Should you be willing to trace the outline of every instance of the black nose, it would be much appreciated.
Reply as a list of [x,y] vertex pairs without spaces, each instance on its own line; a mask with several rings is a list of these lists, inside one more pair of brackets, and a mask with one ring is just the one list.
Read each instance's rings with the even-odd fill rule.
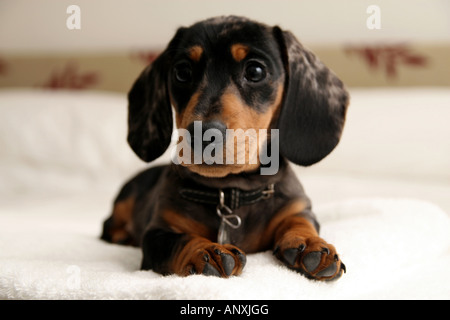
[[191,142],[191,148],[196,152],[203,152],[207,145],[212,145],[213,148],[218,149],[222,148],[226,138],[226,131],[227,127],[224,123],[220,121],[215,120],[213,121],[196,121],[191,123],[187,128],[187,129],[190,134]]

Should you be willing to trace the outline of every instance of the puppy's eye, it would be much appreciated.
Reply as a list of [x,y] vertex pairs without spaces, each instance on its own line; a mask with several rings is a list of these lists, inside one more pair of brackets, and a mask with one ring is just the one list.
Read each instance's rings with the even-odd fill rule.
[[178,82],[183,83],[187,83],[191,81],[192,79],[192,70],[190,65],[186,63],[185,63],[175,66],[174,71],[175,77]]
[[266,74],[265,67],[259,63],[255,62],[250,62],[247,66],[245,70],[245,74],[244,76],[247,81],[254,82],[259,82],[266,78]]

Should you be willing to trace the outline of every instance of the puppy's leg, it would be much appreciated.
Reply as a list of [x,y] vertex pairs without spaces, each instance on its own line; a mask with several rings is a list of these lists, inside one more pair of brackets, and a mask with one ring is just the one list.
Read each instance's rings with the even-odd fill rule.
[[150,269],[162,274],[177,274],[183,276],[194,274],[212,275],[222,277],[228,277],[232,275],[239,275],[246,263],[246,257],[242,250],[230,244],[220,245],[200,236],[176,233],[162,229],[150,229],[146,233],[143,239],[143,255],[142,269],[146,270]]
[[107,219],[105,221],[103,225],[103,229],[101,237],[102,240],[113,243],[137,246],[137,242],[132,235],[132,217],[135,201],[134,197],[130,197],[116,201],[114,204],[112,215]]
[[111,216],[104,221],[101,239],[112,243],[139,246],[139,238],[134,231],[134,227],[136,200],[140,196],[149,192],[153,186],[157,184],[157,182],[166,166],[159,166],[150,168],[139,173],[131,179],[124,185],[115,199]]
[[296,213],[294,210],[300,206],[289,206],[290,210],[283,210],[279,219],[274,218],[276,225],[274,225],[274,242],[275,244],[274,255],[290,268],[296,270],[310,279],[321,280],[331,280],[338,279],[346,270],[336,251],[335,247],[319,237],[318,232],[311,220],[311,215],[305,211]]

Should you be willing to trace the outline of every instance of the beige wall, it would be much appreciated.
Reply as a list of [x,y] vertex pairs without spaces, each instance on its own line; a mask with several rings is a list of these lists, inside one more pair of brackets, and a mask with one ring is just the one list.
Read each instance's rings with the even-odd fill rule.
[[[231,0],[13,0],[0,0],[0,87],[35,87],[74,88],[78,86],[86,89],[127,91],[140,71],[150,61],[144,55],[153,56],[166,46],[177,28],[211,16],[232,14],[244,15],[271,25],[277,25],[293,31],[304,44],[312,49],[350,86],[450,86],[450,1],[446,0]],[[70,4],[77,4],[81,10],[81,30],[69,30],[66,26],[67,15],[66,10]],[[366,25],[368,5],[378,5],[381,11],[381,30],[369,30]]]
[[[177,28],[211,16],[230,14],[244,15],[271,24],[278,24],[293,31],[307,45],[384,41],[433,42],[450,42],[450,1],[446,0],[119,0],[0,0],[0,52],[59,51],[77,51],[110,49],[125,50],[140,48],[158,49],[165,44]],[[81,30],[67,30],[66,25],[66,8],[73,3],[81,7]],[[370,30],[366,28],[367,7],[374,4],[381,8],[381,30]]]

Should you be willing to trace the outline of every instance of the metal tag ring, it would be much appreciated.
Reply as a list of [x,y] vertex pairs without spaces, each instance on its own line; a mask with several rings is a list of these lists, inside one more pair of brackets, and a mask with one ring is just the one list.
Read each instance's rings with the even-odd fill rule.
[[[241,224],[241,218],[237,215],[227,215],[222,217],[223,221],[232,228],[235,229],[239,228]],[[236,221],[234,224],[230,219],[235,219]]]

